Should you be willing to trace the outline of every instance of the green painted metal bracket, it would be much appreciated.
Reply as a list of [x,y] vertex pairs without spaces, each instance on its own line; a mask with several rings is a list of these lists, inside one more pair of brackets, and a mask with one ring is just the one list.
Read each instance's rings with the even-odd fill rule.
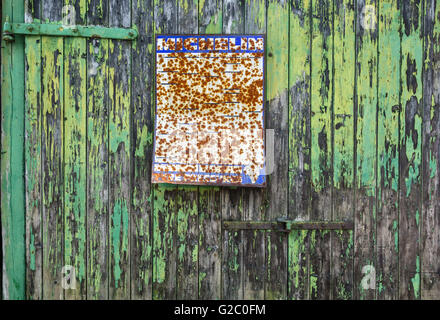
[[134,28],[110,28],[98,26],[83,26],[77,25],[67,26],[59,24],[48,24],[26,23],[11,23],[7,17],[3,27],[3,40],[10,42],[14,40],[14,35],[38,35],[47,36],[70,37],[99,38],[121,40],[133,40],[137,38],[138,34],[137,30]]
[[223,221],[223,225],[224,229],[229,230],[272,230],[282,232],[289,232],[292,230],[353,230],[354,226],[353,221],[297,221],[289,220],[285,218],[280,218],[275,221]]

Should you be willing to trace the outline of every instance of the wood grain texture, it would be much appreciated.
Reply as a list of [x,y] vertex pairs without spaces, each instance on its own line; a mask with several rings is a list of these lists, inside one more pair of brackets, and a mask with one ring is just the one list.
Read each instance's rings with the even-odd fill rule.
[[[87,248],[86,229],[87,214],[86,209],[86,126],[87,76],[86,72],[87,66],[87,40],[83,38],[72,38],[64,39],[64,159],[64,238],[64,263],[75,268],[75,278],[72,274],[72,281],[75,281],[75,286],[65,290],[65,299],[85,299],[87,282],[86,273]],[[74,7],[77,15],[75,23],[79,25],[84,23],[87,8],[84,3],[78,0],[70,0],[65,3]]]
[[201,299],[217,300],[221,298],[222,252],[221,211],[221,193],[219,188],[205,187],[199,187],[198,211],[199,217],[198,268],[198,298]]
[[63,71],[63,39],[56,37],[42,37],[42,135],[43,197],[42,195],[43,207],[43,293],[43,299],[64,299],[64,294],[61,284],[61,270],[64,265],[63,253],[64,243],[63,193],[63,135],[64,94]]
[[[177,231],[176,202],[177,187],[159,184],[155,184],[153,191],[154,198],[153,207],[153,272],[152,295],[153,299],[176,299],[177,295],[177,277],[176,273],[177,259]],[[178,32],[177,17],[178,8],[176,0],[169,0],[165,1],[154,1],[154,34],[167,33],[172,34]],[[155,74],[153,78],[155,82]]]
[[377,225],[376,274],[377,286],[376,295],[377,299],[398,299],[398,255],[399,245],[398,241],[399,203],[399,128],[400,104],[400,59],[395,58],[400,55],[400,37],[399,33],[400,23],[400,12],[397,0],[388,0],[379,2],[378,37],[378,51],[379,55],[378,66],[378,111],[377,124],[378,128],[377,135],[377,187]]
[[131,255],[131,299],[152,299],[152,237],[153,189],[150,184],[151,178],[151,168],[153,144],[154,94],[153,68],[155,63],[154,51],[153,22],[153,5],[151,1],[133,0],[132,5],[132,23],[138,27],[139,35],[132,47],[132,71],[132,90],[133,120],[130,130],[132,134],[132,187],[133,193],[132,198]]
[[177,23],[178,32],[181,34],[198,34],[198,1],[186,0],[177,0],[177,8],[178,12]]
[[[89,39],[87,43],[88,56],[87,69],[87,187],[87,299],[108,299],[109,287],[109,234],[109,114],[109,39]],[[108,26],[108,1],[93,0],[88,3],[87,18],[88,24]]]
[[[355,64],[346,62],[355,61],[355,42],[355,2],[351,0],[334,1],[334,40],[333,44],[334,70],[333,82],[334,86],[333,97],[333,165],[333,205],[332,220],[353,220],[354,198],[354,147],[355,143],[354,138],[355,117],[354,108]],[[331,238],[332,258],[332,299],[351,299],[353,290],[353,235],[351,231],[333,232]]]
[[376,124],[378,103],[377,97],[378,59],[378,50],[377,46],[378,34],[377,24],[378,18],[377,1],[359,0],[356,3],[356,83],[355,109],[356,115],[356,158],[355,169],[356,173],[355,184],[356,199],[355,206],[355,234],[354,263],[356,267],[354,271],[354,281],[356,288],[354,294],[357,299],[375,299],[375,284],[366,289],[361,285],[364,275],[365,266],[376,266],[375,252],[376,242],[376,165],[377,157],[376,153],[377,147]]
[[[222,232],[222,299],[236,300],[243,299],[243,248],[242,243],[243,236],[242,231],[239,230],[231,232],[223,229]],[[240,220],[243,215],[243,200],[241,190],[235,190],[235,192],[221,192],[221,206],[222,220]]]
[[440,3],[426,0],[424,6],[424,59],[423,84],[423,148],[422,152],[423,170],[422,176],[423,186],[422,199],[423,207],[423,216],[421,224],[421,299],[437,299],[440,295],[440,275],[439,271],[440,259],[440,162]]
[[422,103],[423,93],[422,80],[423,58],[422,14],[423,2],[416,0],[414,1],[403,1],[401,9],[401,90],[401,96],[402,110],[400,114],[400,152],[399,156],[400,174],[399,255],[399,282],[400,286],[399,295],[400,299],[420,299],[420,233],[422,190],[421,165],[422,145]]
[[[43,299],[64,299],[64,290],[61,285],[62,271],[64,264],[64,216],[63,207],[64,177],[63,166],[64,160],[63,156],[64,120],[64,49],[63,38],[55,37],[42,37],[42,104],[43,108],[42,119],[42,135],[43,195],[42,199],[43,205]],[[43,0],[42,5],[42,20],[61,21],[61,3],[56,4],[48,0]]]
[[198,11],[199,13],[198,22],[199,20],[198,31],[199,34],[218,34],[222,33],[223,21],[223,0],[206,0],[202,1],[199,1]]
[[[110,237],[110,265],[109,298],[114,299],[129,299],[131,290],[130,285],[130,244],[131,222],[131,203],[130,164],[130,145],[131,103],[131,43],[126,41],[110,40],[109,45],[109,164],[109,182],[111,182],[109,191]],[[130,0],[119,1],[109,0],[109,27],[131,27]]]
[[160,186],[154,190],[154,205],[153,224],[154,228],[153,233],[153,299],[160,300],[168,299],[171,300],[176,299],[177,295],[176,284],[176,261],[177,257],[176,234],[176,229],[177,225],[176,218],[176,205],[174,195],[175,191],[175,187]]
[[[310,96],[311,102],[311,173],[312,199],[310,220],[330,220],[332,211],[331,193],[332,188],[332,118],[333,62],[332,56],[333,44],[333,7],[328,1],[312,0],[311,17],[311,92]],[[329,233],[313,232],[310,234],[309,291],[309,299],[330,299],[330,238]]]
[[[288,36],[289,26],[289,1],[268,1],[267,6],[267,39],[266,50],[267,67],[266,90],[266,124],[268,129],[274,129],[274,149],[277,153],[274,162],[274,171],[268,178],[268,184],[266,192],[266,219],[275,220],[280,217],[287,217],[288,205],[287,198],[288,188],[288,102],[289,40]],[[286,289],[287,275],[287,235],[268,231],[266,239],[266,253],[267,275],[265,293],[265,299],[286,299],[287,295]]]
[[244,0],[223,0],[223,23],[222,27],[223,29],[223,33],[228,34],[235,34],[244,33]]
[[198,257],[199,247],[198,249],[199,239],[198,200],[198,187],[194,186],[185,186],[178,188],[177,192],[173,192],[172,196],[176,202],[176,210],[175,214],[177,219],[176,234],[177,265],[176,269],[177,275],[177,299],[198,299]]
[[[25,118],[25,155],[26,205],[26,299],[37,300],[42,299],[42,273],[43,269],[42,260],[42,224],[41,179],[42,175],[41,166],[41,105],[41,36],[26,37],[25,42],[26,74],[25,72],[26,80],[25,97],[26,101]],[[25,22],[31,23],[35,19],[40,19],[40,9],[41,1],[29,0],[25,4]]]
[[[291,1],[289,12],[290,16],[289,29],[290,36],[289,41],[289,123],[289,152],[288,181],[289,185],[288,202],[288,218],[294,220],[310,220],[311,208],[311,121],[311,108],[310,104],[311,84],[310,70],[311,66],[311,1]],[[304,231],[293,231],[289,234],[288,245],[288,299],[308,299],[308,240],[310,232]]]
[[[242,231],[239,230],[229,231],[222,229],[222,299],[236,300],[243,299],[243,276],[244,271],[243,268],[243,236]],[[226,187],[221,193],[221,208],[222,220],[241,220],[243,215],[243,204],[242,191],[239,189],[231,190],[231,192],[226,192]]]

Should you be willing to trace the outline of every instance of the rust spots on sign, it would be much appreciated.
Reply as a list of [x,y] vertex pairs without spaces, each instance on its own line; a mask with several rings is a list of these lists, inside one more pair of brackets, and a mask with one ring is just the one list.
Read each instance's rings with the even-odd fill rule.
[[203,184],[225,185],[264,186],[266,181],[265,175],[264,120],[264,37],[259,35],[247,36],[243,35],[225,36],[202,35],[192,36],[176,36],[167,35],[156,37],[156,105],[155,146],[152,181],[158,183]]

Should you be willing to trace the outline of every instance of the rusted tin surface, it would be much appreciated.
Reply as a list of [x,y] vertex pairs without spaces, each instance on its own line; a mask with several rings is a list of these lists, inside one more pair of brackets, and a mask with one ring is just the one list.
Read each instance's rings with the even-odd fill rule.
[[264,35],[162,35],[156,37],[156,111],[154,151],[152,183],[163,183],[216,185],[265,186],[264,95]]

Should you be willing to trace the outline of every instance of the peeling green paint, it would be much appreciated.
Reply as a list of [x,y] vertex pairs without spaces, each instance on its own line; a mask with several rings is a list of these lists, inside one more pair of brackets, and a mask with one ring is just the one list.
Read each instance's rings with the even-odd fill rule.
[[118,288],[121,277],[121,269],[120,264],[121,258],[121,254],[128,252],[128,230],[129,226],[128,215],[128,209],[125,200],[121,199],[117,199],[115,202],[111,219],[112,219],[111,237],[112,241],[112,249],[114,261],[114,267],[113,271],[115,284],[115,287]]
[[414,292],[414,295],[416,299],[420,297],[420,258],[421,257],[417,256],[416,263],[416,271],[414,275],[411,279],[412,284]]
[[287,91],[288,75],[288,69],[284,67],[288,65],[288,33],[282,28],[284,27],[289,15],[287,2],[280,4],[272,0],[268,2],[267,10],[267,14],[270,18],[267,22],[267,34],[272,35],[266,39],[267,43],[266,45],[267,49],[266,56],[268,74],[266,78],[267,87],[266,88],[266,100],[270,101]]

